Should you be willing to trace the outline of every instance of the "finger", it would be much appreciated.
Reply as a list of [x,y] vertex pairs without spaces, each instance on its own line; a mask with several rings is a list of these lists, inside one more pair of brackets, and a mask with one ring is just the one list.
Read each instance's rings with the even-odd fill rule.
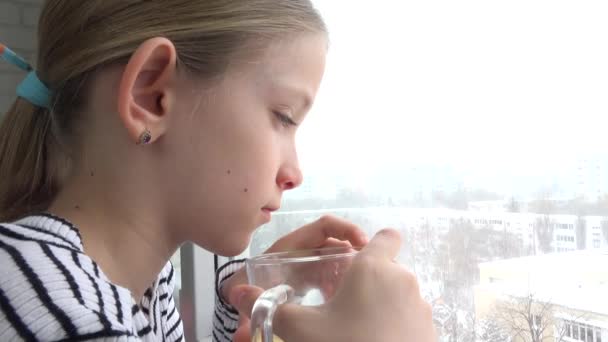
[[250,331],[250,327],[249,323],[239,326],[237,330],[233,336],[233,341],[236,342],[251,342]]
[[335,284],[331,282],[325,282],[320,285],[320,290],[324,300],[327,301],[334,296],[336,289],[336,284]]
[[238,327],[249,325],[250,321],[249,317],[245,315],[239,315],[239,318]]
[[249,319],[251,315],[255,302],[259,296],[263,293],[264,290],[260,288],[248,285],[240,285],[233,288],[229,296],[230,301],[238,311],[239,314]]
[[303,227],[289,234],[278,241],[269,249],[269,253],[275,250],[290,250],[305,249],[321,247],[328,238],[333,238],[339,240],[348,241],[354,246],[363,246],[367,244],[368,239],[364,231],[354,224],[343,219],[332,216],[323,216],[322,218]]
[[392,261],[396,258],[399,253],[401,245],[401,236],[395,229],[383,229],[376,234],[367,245],[359,254],[362,255],[366,255],[374,257],[386,259]]
[[237,328],[237,330],[233,336],[233,341],[236,342],[251,342],[250,329],[250,320],[247,316],[243,315],[239,315],[239,324]]
[[290,303],[281,305],[277,309],[273,322],[273,331],[275,335],[280,337],[285,341],[318,341],[318,331],[311,327],[320,327],[319,317],[326,321],[326,315],[320,314],[318,306],[305,306]]

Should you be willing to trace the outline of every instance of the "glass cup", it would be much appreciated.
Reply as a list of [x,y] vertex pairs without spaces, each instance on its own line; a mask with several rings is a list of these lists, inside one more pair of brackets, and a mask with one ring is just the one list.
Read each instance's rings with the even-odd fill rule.
[[279,305],[287,303],[310,306],[321,305],[331,298],[340,284],[346,269],[348,268],[357,252],[357,248],[349,247],[333,247],[316,249],[265,254],[248,259],[246,263],[246,269],[249,283],[265,290],[255,303],[251,318],[251,334],[252,342],[277,342],[282,340],[273,335],[272,319]]

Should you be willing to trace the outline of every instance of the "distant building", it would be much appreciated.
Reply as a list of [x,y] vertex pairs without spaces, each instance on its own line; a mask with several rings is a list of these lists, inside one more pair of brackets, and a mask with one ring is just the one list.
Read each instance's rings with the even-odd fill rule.
[[[378,208],[344,208],[289,212],[280,212],[281,217],[290,215],[304,217],[311,220],[324,214],[334,214],[340,216],[360,216],[368,218],[373,223],[400,228],[416,229],[427,226],[436,229],[441,233],[446,233],[454,222],[461,221],[469,222],[473,227],[480,229],[485,228],[500,232],[505,232],[515,235],[521,242],[525,250],[538,254],[540,253],[538,237],[536,232],[541,221],[545,220],[552,231],[551,244],[551,252],[567,252],[579,250],[579,246],[586,250],[608,250],[608,238],[601,226],[608,224],[608,217],[590,216],[579,217],[575,215],[544,215],[532,213],[513,213],[497,210],[458,210],[443,208],[416,208],[380,207]],[[577,236],[577,227],[580,219],[584,224],[584,234]],[[579,245],[578,240],[581,236],[585,238]],[[326,192],[330,195],[331,191]]]
[[508,207],[509,201],[503,200],[491,200],[487,201],[473,201],[468,203],[468,210],[472,211],[491,212],[506,212]]
[[[581,251],[577,252],[541,255],[481,263],[479,284],[474,288],[476,316],[478,320],[496,319],[499,315],[495,310],[500,310],[507,301],[522,300],[531,296],[539,303],[547,303],[544,314],[538,312],[540,304],[534,304],[524,313],[533,317],[532,321],[547,320],[544,324],[551,324],[544,332],[542,342],[554,342],[559,334],[563,335],[562,341],[567,342],[581,341],[588,342],[597,342],[608,341],[608,270],[608,253],[604,252]],[[495,321],[513,337],[513,342],[525,341],[517,337],[513,327],[501,320]],[[523,331],[529,329],[526,322],[520,320]]]
[[608,185],[608,164],[606,161],[599,158],[589,157],[579,158],[577,169],[577,195],[582,198],[588,201],[596,201],[602,198],[602,196],[608,192],[607,183]]

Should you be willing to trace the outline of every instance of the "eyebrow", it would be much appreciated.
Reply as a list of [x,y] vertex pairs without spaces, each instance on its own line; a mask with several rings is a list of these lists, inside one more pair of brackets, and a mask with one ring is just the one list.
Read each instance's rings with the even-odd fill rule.
[[276,84],[277,89],[278,89],[282,92],[286,92],[299,99],[299,111],[305,112],[311,108],[313,100],[311,95],[305,88],[301,88],[292,84],[285,82],[278,81]]

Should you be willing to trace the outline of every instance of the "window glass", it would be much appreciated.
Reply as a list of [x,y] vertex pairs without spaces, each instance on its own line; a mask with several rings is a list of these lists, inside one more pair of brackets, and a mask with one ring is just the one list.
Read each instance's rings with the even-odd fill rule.
[[[314,0],[328,22],[331,37],[326,74],[315,105],[298,132],[298,148],[304,179],[302,186],[285,194],[282,209],[252,237],[251,254],[260,254],[279,237],[327,213],[344,217],[358,224],[371,235],[386,226],[400,230],[405,242],[398,260],[417,274],[425,298],[432,304],[442,340],[471,341],[480,327],[503,327],[507,334],[528,326],[527,322],[507,320],[511,312],[526,313],[527,302],[546,307],[539,318],[545,339],[554,334],[555,314],[590,317],[608,324],[608,268],[608,224],[608,148],[603,120],[608,110],[608,44],[608,4],[601,1],[580,2],[515,0],[506,2],[433,0],[420,2]],[[573,329],[572,338],[586,341],[586,330]]]

